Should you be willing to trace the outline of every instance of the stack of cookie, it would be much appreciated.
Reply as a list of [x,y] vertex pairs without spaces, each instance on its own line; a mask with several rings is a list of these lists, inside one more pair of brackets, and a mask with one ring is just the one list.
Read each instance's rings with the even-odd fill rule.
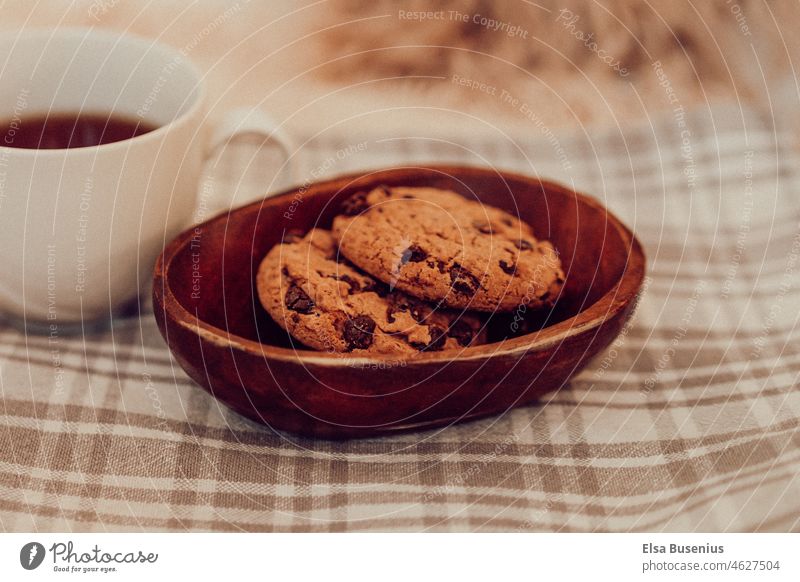
[[361,192],[346,200],[330,231],[315,229],[302,236],[291,234],[270,250],[260,265],[256,281],[260,302],[273,319],[306,347],[329,352],[349,352],[355,355],[380,354],[407,354],[461,348],[486,343],[485,314],[511,312],[524,305],[526,311],[552,307],[565,279],[557,253],[550,242],[535,239],[530,227],[504,211],[466,199],[454,192],[430,188],[380,187],[368,192]]

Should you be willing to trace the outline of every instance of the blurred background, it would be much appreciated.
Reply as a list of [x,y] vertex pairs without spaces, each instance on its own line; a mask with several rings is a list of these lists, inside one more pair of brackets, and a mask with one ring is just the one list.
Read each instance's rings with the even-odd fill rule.
[[[444,162],[495,167],[558,180],[596,197],[636,233],[648,256],[648,281],[635,318],[609,351],[541,405],[434,433],[412,434],[376,442],[308,443],[263,430],[221,406],[176,369],[149,313],[106,335],[62,341],[55,353],[49,344],[5,328],[0,356],[5,408],[14,415],[0,437],[21,439],[5,446],[17,468],[0,487],[7,529],[313,531],[369,530],[532,531],[795,531],[800,529],[800,489],[797,470],[800,435],[800,270],[800,177],[798,160],[798,0],[612,0],[446,0],[441,2],[370,0],[6,0],[0,3],[0,29],[81,25],[126,31],[171,44],[206,71],[210,121],[239,106],[262,110],[295,138],[293,177],[250,142],[230,143],[207,167],[195,220],[208,219],[204,204],[239,205],[285,185],[368,168]],[[60,374],[67,390],[54,394],[51,387]],[[479,478],[466,469],[479,463],[483,472]]]
[[[790,116],[797,98],[791,56],[797,53],[797,3],[790,0],[735,0],[650,2],[634,0],[504,0],[445,0],[440,2],[371,0],[209,0],[182,2],[143,0],[106,0],[42,1],[10,0],[0,4],[0,27],[89,25],[124,30],[157,39],[179,48],[207,71],[212,116],[234,105],[254,105],[272,114],[301,135],[315,134],[321,128],[365,126],[381,132],[413,123],[431,131],[470,132],[485,122],[515,133],[531,129],[520,121],[519,101],[525,101],[550,128],[598,123],[616,125],[649,116],[671,105],[664,85],[668,82],[683,107],[728,101],[738,105],[752,103],[767,111],[770,102]],[[664,74],[658,74],[655,64],[660,62]]]

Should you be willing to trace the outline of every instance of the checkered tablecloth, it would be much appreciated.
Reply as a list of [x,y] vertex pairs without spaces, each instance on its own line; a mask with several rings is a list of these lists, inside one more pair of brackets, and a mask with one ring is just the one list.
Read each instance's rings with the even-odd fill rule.
[[[308,531],[372,530],[569,531],[736,531],[800,529],[800,416],[798,319],[800,312],[800,203],[797,157],[787,130],[774,130],[758,113],[716,108],[601,130],[590,128],[560,132],[528,121],[521,139],[489,127],[457,140],[410,130],[406,136],[346,135],[332,129],[302,142],[304,175],[320,177],[361,169],[415,162],[453,162],[495,166],[564,181],[599,198],[638,233],[650,260],[646,291],[635,318],[613,345],[563,390],[546,396],[540,405],[517,409],[499,417],[428,432],[349,442],[312,441],[278,433],[240,418],[192,383],[171,358],[150,314],[122,321],[111,332],[56,342],[0,327],[0,528],[9,531],[157,530]],[[263,189],[273,176],[247,143],[230,146],[209,171],[209,189],[221,196],[236,191],[235,204]]]

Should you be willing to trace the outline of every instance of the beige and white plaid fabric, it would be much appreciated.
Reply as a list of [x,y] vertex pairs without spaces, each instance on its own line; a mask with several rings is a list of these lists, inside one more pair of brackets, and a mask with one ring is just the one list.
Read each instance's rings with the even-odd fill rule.
[[[598,197],[637,232],[650,258],[647,289],[634,320],[617,340],[566,388],[535,405],[493,418],[436,431],[351,442],[312,441],[281,434],[241,419],[193,384],[171,358],[150,314],[122,322],[111,333],[51,341],[0,328],[0,524],[2,530],[254,531],[430,530],[461,531],[784,531],[800,529],[800,416],[798,319],[800,311],[800,197],[796,156],[786,132],[776,132],[755,113],[718,109],[608,130],[555,133],[531,123],[527,138],[514,140],[500,133],[478,132],[469,140],[448,140],[417,133],[393,137],[319,135],[302,146],[307,174],[323,175],[412,162],[452,162],[488,165],[559,179]],[[271,178],[247,144],[239,144],[219,159],[208,191],[237,192],[238,199]]]

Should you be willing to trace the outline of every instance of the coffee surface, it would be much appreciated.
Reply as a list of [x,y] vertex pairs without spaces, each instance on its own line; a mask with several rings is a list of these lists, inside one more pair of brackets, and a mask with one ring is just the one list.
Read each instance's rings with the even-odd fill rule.
[[126,140],[152,131],[158,127],[141,120],[114,115],[89,113],[53,113],[40,115],[25,116],[0,123],[0,146],[27,149],[61,149],[89,147]]

